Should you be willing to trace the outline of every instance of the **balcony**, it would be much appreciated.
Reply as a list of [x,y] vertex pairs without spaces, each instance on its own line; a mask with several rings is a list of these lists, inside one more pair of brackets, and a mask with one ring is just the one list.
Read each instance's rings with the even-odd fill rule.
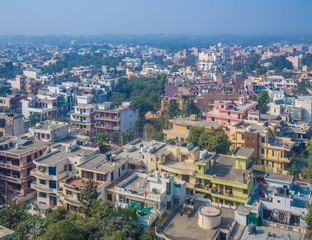
[[119,122],[120,120],[120,118],[115,118],[100,116],[95,116],[95,119],[98,120],[112,121]]
[[0,180],[11,182],[19,184],[23,183],[21,182],[23,181],[19,178],[16,178],[12,176],[8,176],[1,174],[0,175]]
[[57,193],[57,189],[54,189],[50,188],[46,185],[41,185],[34,182],[34,183],[31,184],[31,188],[37,191],[42,192],[48,193],[52,193],[56,194]]
[[82,206],[81,202],[72,198],[69,196],[64,196],[64,201],[69,204],[74,206],[78,207]]
[[120,130],[120,126],[118,126],[104,125],[96,124],[95,127],[98,128],[107,129],[116,130]]
[[59,180],[64,178],[68,176],[68,172],[67,171],[61,172],[63,173],[59,173],[56,175],[49,175],[48,173],[39,171],[35,169],[33,169],[32,171],[31,169],[30,175],[40,179],[48,180],[52,180],[59,181]]

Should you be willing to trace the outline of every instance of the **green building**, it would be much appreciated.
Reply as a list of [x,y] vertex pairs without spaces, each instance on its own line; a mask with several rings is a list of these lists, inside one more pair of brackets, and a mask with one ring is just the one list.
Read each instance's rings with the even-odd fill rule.
[[204,158],[195,163],[195,172],[196,183],[195,190],[196,194],[203,194],[212,201],[233,206],[245,204],[255,184],[255,180],[253,172],[253,167],[254,161],[250,159],[255,149],[244,147],[238,147],[233,153],[232,155],[217,155],[213,153],[206,153]]

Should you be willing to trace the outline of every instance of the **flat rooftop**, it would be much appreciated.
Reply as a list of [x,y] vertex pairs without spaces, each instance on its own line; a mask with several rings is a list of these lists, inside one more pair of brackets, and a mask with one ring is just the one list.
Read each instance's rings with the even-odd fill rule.
[[195,172],[195,164],[187,164],[183,162],[175,161],[166,161],[165,163],[161,164],[159,165],[161,165],[172,168],[180,170],[186,170]]
[[265,179],[270,181],[271,180],[275,181],[273,180],[280,181],[290,183],[293,181],[294,177],[295,176],[289,175],[279,174],[277,173],[269,172],[265,175]]
[[245,171],[245,179],[248,179],[248,174],[249,174],[251,170],[246,170],[236,169],[235,166],[235,158],[231,156],[218,155],[213,158],[214,162],[212,166],[207,170],[205,174],[215,176],[214,178],[216,178],[224,180],[238,183],[242,183],[243,181],[243,174]]
[[206,120],[200,119],[198,119],[194,121],[192,120],[188,117],[183,118],[179,117],[181,118],[172,119],[173,124],[174,123],[186,125],[197,126],[208,128],[213,128],[211,127],[217,128],[221,126],[221,124],[216,122],[210,122]]
[[66,122],[52,121],[46,120],[48,121],[45,121],[31,128],[33,131],[40,130],[54,130],[61,127],[68,125],[70,124]]
[[141,193],[147,192],[148,193],[160,195],[162,193],[153,193],[151,188],[150,186],[150,182],[147,181],[147,178],[142,177],[138,176],[135,176],[134,178],[122,187],[122,188],[126,189],[130,189],[133,191]]
[[[22,155],[30,151],[37,149],[41,149],[46,147],[50,145],[50,144],[45,142],[34,140],[36,141],[32,141],[25,139],[18,139],[10,138],[6,138],[1,141],[0,139],[0,145],[5,145],[9,146],[8,149],[4,150],[0,150],[0,152],[3,152],[10,153],[18,155]],[[16,143],[19,144],[19,148],[16,148]],[[10,147],[10,141],[11,143],[13,142],[13,146],[11,145]]]
[[243,147],[238,147],[233,153],[234,156],[239,156],[248,157],[252,155],[254,151],[254,149],[253,148]]
[[[273,227],[263,226],[257,226],[256,229],[256,235],[249,235],[248,228],[247,226],[246,226],[239,239],[250,240],[268,240],[283,239],[298,240],[302,239],[302,237],[301,233],[285,230],[287,229],[282,229]],[[274,238],[273,234],[277,235]]]
[[249,126],[249,132],[255,132],[255,133],[266,130],[268,128],[262,125],[263,124],[259,124],[256,122],[246,121],[242,121],[238,123],[232,126],[235,127],[238,129],[248,130],[247,129]]
[[94,171],[102,173],[106,173],[110,172],[116,168],[124,164],[129,160],[125,159],[115,159],[112,162],[108,160],[106,160],[106,154],[98,154],[89,160],[76,167],[80,169]]
[[2,238],[7,239],[5,238],[11,235],[14,234],[14,231],[11,230],[1,225],[0,226],[0,238]]
[[63,160],[67,158],[74,158],[76,157],[81,158],[95,151],[97,151],[97,149],[92,150],[83,148],[79,146],[71,152],[67,152],[65,146],[58,146],[60,147],[56,148],[49,153],[44,156],[39,158],[34,161],[38,163],[48,164],[55,163]]
[[[208,203],[199,201],[195,201],[195,212],[189,217],[181,216],[179,211],[176,211],[173,215],[158,231],[164,234],[170,239],[183,240],[190,239],[188,240],[209,239],[213,239],[219,228],[208,230],[201,228],[198,224],[198,209],[202,206],[208,205],[206,204]],[[222,207],[221,221],[220,228],[226,229],[232,224],[234,217],[234,212]]]
[[[67,183],[67,184],[77,187],[84,187],[86,184],[88,180],[88,179],[79,178],[77,179],[73,179]],[[93,184],[94,186],[98,187],[102,185],[103,183],[104,182],[100,182],[94,181]]]

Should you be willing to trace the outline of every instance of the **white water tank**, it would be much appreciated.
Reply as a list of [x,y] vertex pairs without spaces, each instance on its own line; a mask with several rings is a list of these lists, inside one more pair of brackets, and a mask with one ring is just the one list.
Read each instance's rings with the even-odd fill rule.
[[220,209],[213,206],[203,206],[199,208],[198,213],[198,223],[201,228],[206,229],[212,229],[216,228],[220,225],[221,221],[221,215],[222,211]]
[[155,171],[155,177],[159,178],[160,176],[160,172],[159,171]]
[[167,178],[167,172],[162,172],[162,178]]

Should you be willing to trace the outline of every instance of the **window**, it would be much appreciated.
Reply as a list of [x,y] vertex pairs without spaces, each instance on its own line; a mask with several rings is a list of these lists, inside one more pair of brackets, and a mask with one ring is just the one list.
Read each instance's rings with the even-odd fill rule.
[[49,188],[54,189],[56,189],[56,181],[50,180],[49,183]]
[[31,162],[31,155],[29,156],[27,156],[27,163]]
[[66,190],[66,195],[72,195],[72,191]]
[[261,154],[264,154],[264,150],[265,149],[261,148]]
[[245,135],[243,134],[242,133],[241,137],[244,141],[245,138]]
[[56,167],[49,167],[49,175],[51,175],[55,176],[56,174]]
[[115,180],[114,179],[114,174],[115,173],[111,172],[111,181]]
[[182,180],[186,182],[189,182],[189,175],[182,175]]
[[42,192],[40,192],[39,195],[39,197],[44,198],[48,197],[47,196],[46,193]]
[[274,156],[274,150],[272,150],[272,156]]
[[98,174],[97,172],[97,180],[100,181],[105,182],[107,179],[107,175],[105,174],[106,175],[102,174]]
[[261,139],[261,143],[265,143],[265,138],[263,136]]
[[40,184],[46,185],[44,184],[46,184],[46,180],[42,179],[39,180]]
[[122,170],[125,170],[125,164],[122,165]]
[[68,170],[71,171],[72,171],[72,164],[69,164],[68,166]]
[[166,185],[166,192],[169,196],[171,193],[171,182],[167,182]]
[[230,120],[228,120],[228,123],[230,123]]
[[280,200],[277,200],[277,203],[280,203]]
[[231,114],[229,111],[228,113],[229,117]]
[[248,190],[247,189],[243,189],[243,194],[248,194]]
[[112,201],[113,200],[112,195],[113,194],[107,194],[107,200]]
[[84,178],[89,179],[89,178],[93,179],[93,172],[83,171],[82,172],[82,178]]
[[32,168],[28,168],[27,171],[27,175],[30,175],[30,170],[31,172]]
[[67,171],[67,164],[65,164],[64,167],[64,171]]

